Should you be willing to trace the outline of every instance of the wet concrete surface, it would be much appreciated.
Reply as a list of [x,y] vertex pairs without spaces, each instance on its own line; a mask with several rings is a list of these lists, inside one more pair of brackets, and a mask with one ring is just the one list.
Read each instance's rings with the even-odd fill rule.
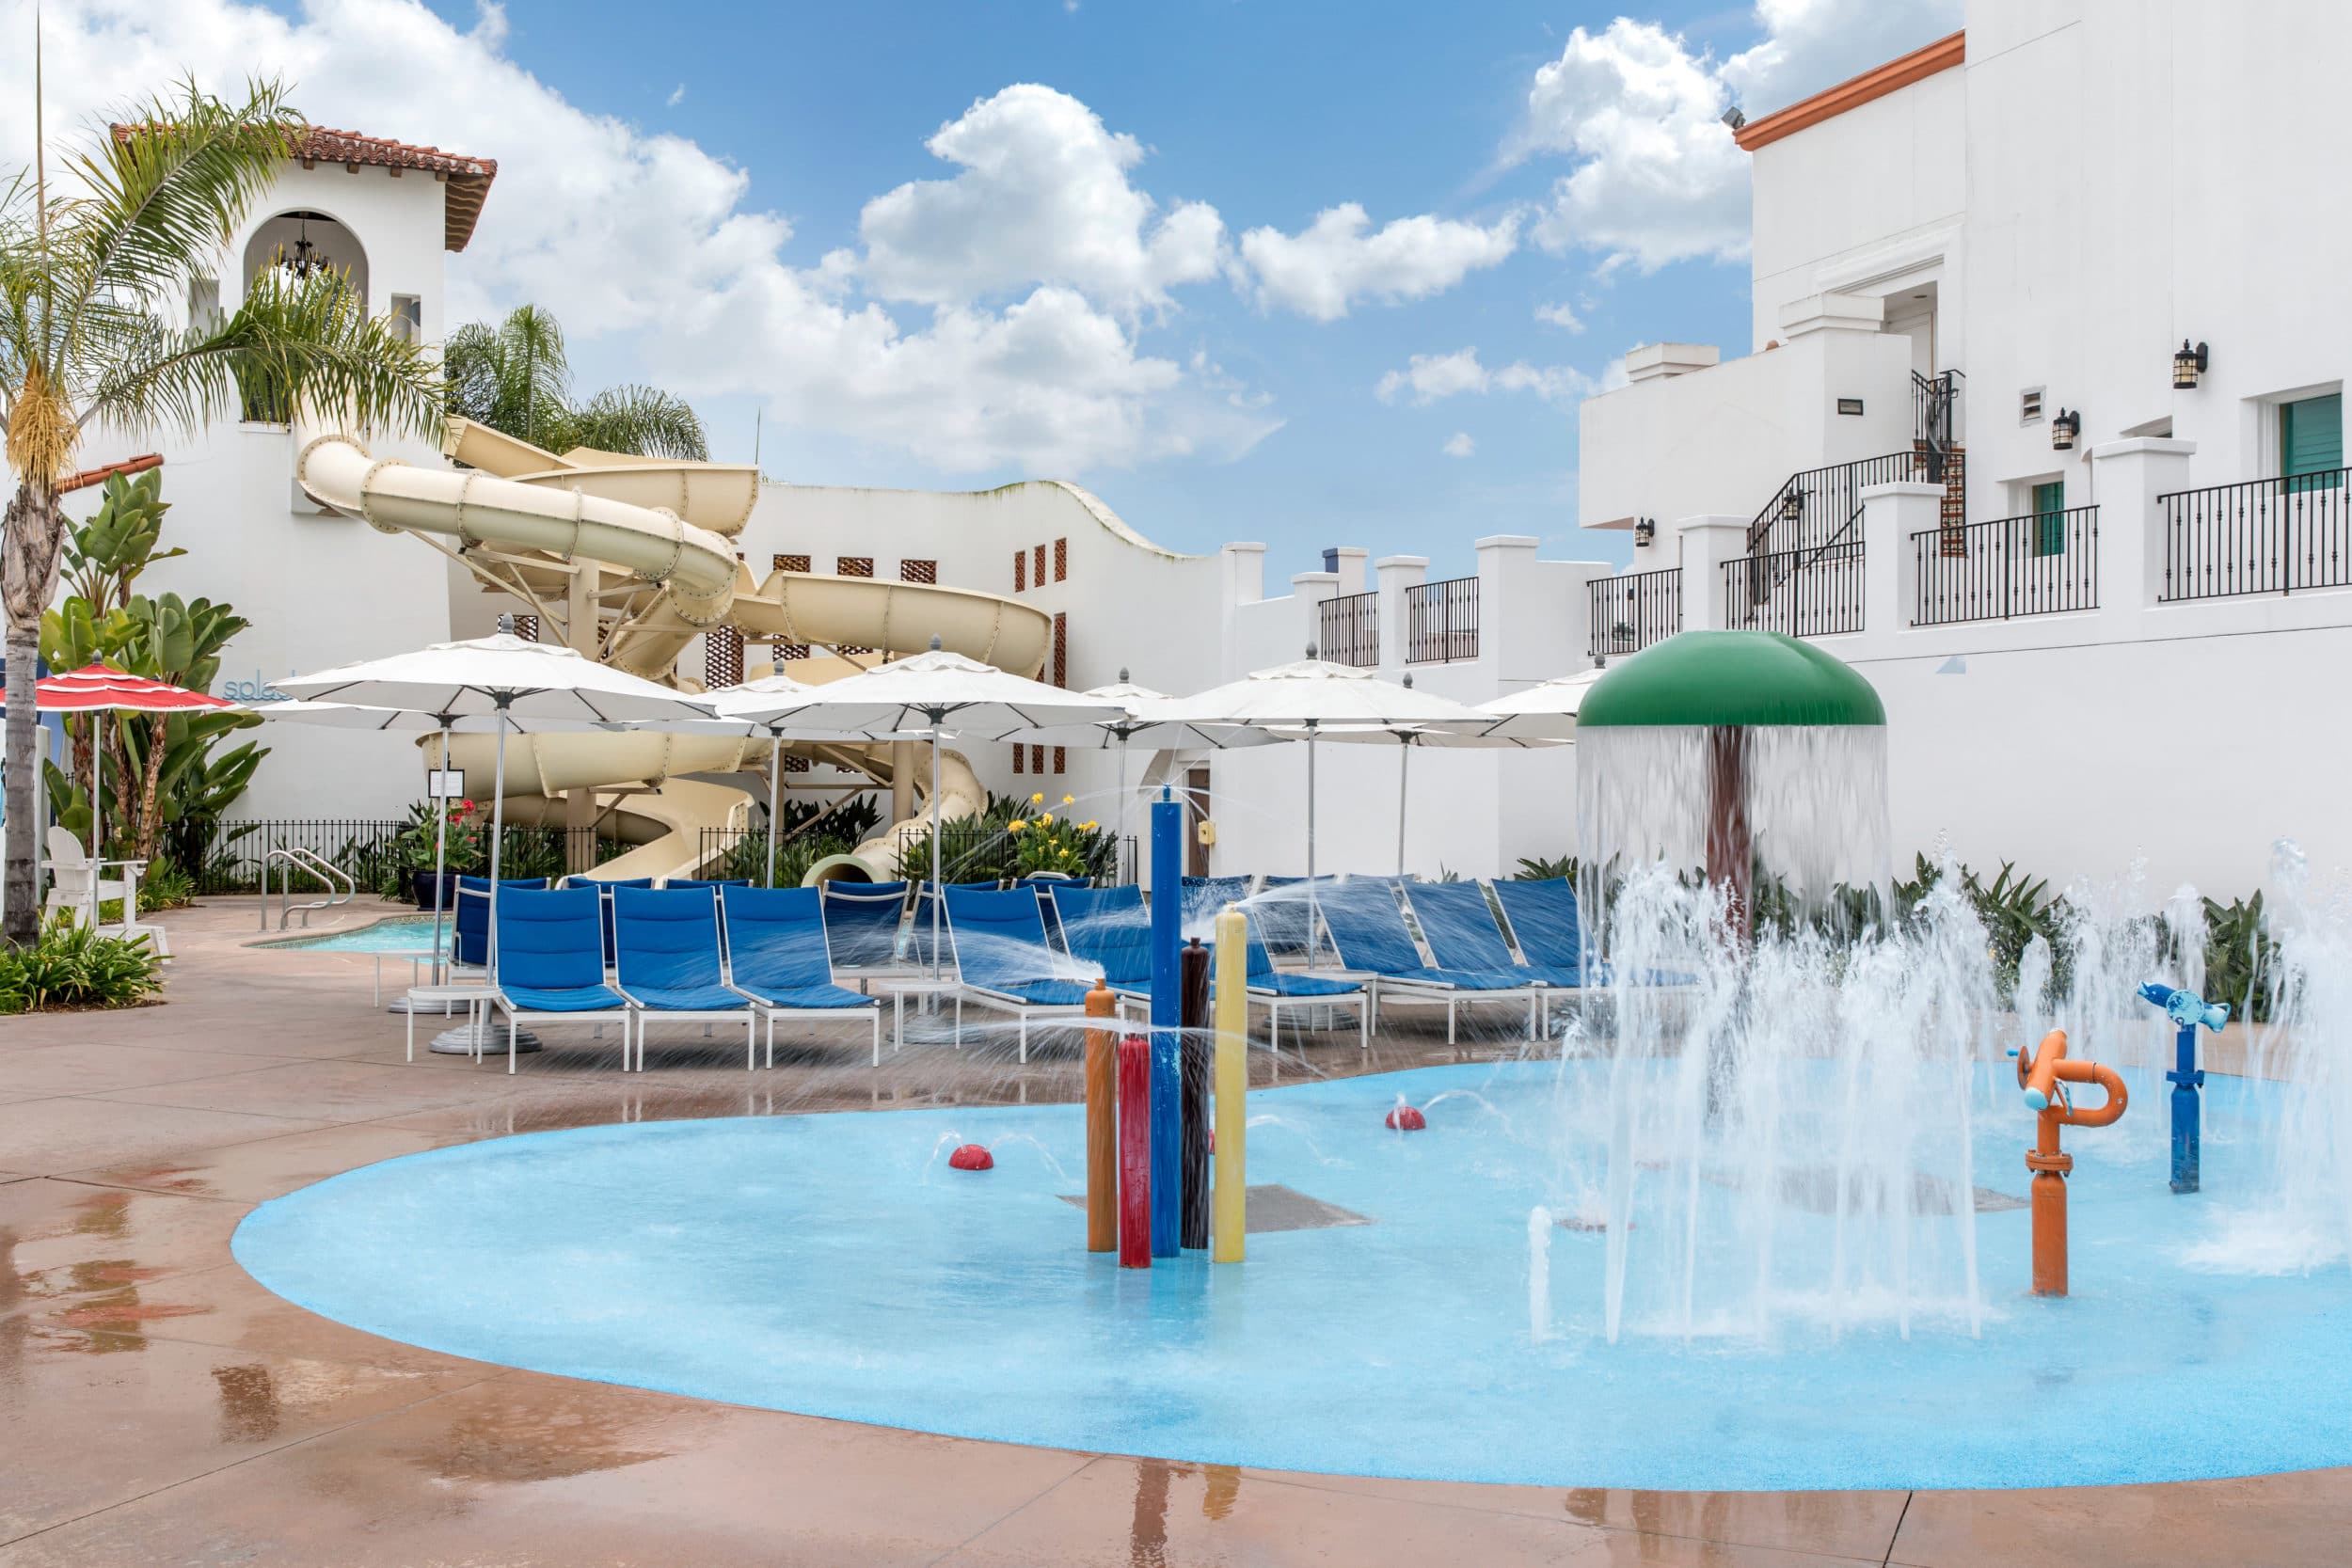
[[[780,1053],[775,1070],[745,1073],[739,1048],[682,1024],[654,1037],[649,1073],[623,1079],[601,1054],[553,1048],[506,1075],[502,1062],[403,1055],[403,1020],[372,1006],[364,955],[253,951],[251,902],[220,900],[171,918],[177,950],[167,1006],[0,1022],[0,1568],[39,1564],[598,1565],[789,1563],[1089,1564],[1519,1563],[1686,1565],[2319,1564],[2352,1559],[2352,1469],[2150,1487],[1985,1492],[1692,1494],[1487,1486],[1279,1473],[984,1443],[753,1410],[487,1366],[376,1338],[303,1311],[262,1290],[230,1258],[229,1236],[251,1205],[361,1164],[488,1136],[607,1122],[1075,1098],[1075,1058],[917,1044],[869,1069],[861,1033]],[[1360,1053],[1351,1029],[1315,1037],[1281,1072],[1356,1073],[1517,1053],[1506,1038],[1449,1049],[1438,1026],[1406,1018]],[[2048,1475],[2028,1412],[2020,1412],[2020,1469]]]

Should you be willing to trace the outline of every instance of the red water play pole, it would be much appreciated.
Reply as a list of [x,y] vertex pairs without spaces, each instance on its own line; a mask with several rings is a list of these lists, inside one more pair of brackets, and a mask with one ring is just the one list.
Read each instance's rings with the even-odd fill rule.
[[1128,1036],[1119,1045],[1117,1101],[1120,1172],[1119,1187],[1120,1219],[1119,1251],[1120,1267],[1150,1268],[1152,1261],[1151,1166],[1152,1163],[1151,1056],[1149,1044],[1143,1037]]

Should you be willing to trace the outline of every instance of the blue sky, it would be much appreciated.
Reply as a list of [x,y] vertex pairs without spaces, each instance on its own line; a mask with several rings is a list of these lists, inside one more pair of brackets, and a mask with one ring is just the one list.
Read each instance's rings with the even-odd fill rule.
[[233,0],[59,0],[50,10],[53,115],[72,119],[73,82],[103,81],[111,99],[188,71],[222,89],[251,70],[282,71],[312,120],[500,158],[501,169],[472,246],[450,264],[453,308],[469,315],[535,299],[565,323],[582,385],[657,379],[694,400],[723,459],[748,459],[758,410],[768,471],[799,482],[969,488],[1041,474],[1080,480],[1144,532],[1183,550],[1263,539],[1279,580],[1331,543],[1432,555],[1439,572],[1465,566],[1477,535],[1534,533],[1553,555],[1609,556],[1623,542],[1575,529],[1576,404],[1634,343],[1671,337],[1746,350],[1746,166],[1716,118],[1730,102],[1759,114],[1952,29],[1959,0],[1767,0],[1749,6],[1279,4],[1257,0],[790,7],[536,0],[317,0],[271,8]]

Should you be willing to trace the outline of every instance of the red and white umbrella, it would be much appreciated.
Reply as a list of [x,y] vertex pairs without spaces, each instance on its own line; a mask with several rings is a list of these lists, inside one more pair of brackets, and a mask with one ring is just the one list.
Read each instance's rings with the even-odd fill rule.
[[[165,682],[131,673],[102,662],[36,681],[36,705],[39,712],[88,713],[125,711],[166,714],[230,709],[234,703]],[[103,854],[103,747],[93,734],[92,827],[90,852],[93,867]],[[99,879],[93,868],[91,925],[96,926],[95,891]]]

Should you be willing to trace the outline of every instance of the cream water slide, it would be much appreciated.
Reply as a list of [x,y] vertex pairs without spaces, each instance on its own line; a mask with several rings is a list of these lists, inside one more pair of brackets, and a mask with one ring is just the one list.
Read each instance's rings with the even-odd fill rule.
[[[442,450],[464,468],[438,468],[376,459],[350,434],[320,435],[302,445],[294,474],[314,502],[387,532],[420,536],[469,569],[487,589],[521,599],[572,646],[629,673],[695,691],[677,673],[678,656],[703,632],[731,625],[750,640],[879,652],[794,660],[795,678],[820,682],[940,640],[943,647],[1027,676],[1040,673],[1050,642],[1049,616],[999,595],[930,585],[776,571],[757,580],[729,543],[749,521],[761,483],[755,467],[643,459],[580,448],[559,456],[478,424],[452,418]],[[767,739],[650,734],[554,733],[509,738],[506,812],[509,822],[602,820],[637,847],[595,870],[598,878],[690,876],[703,870],[704,830],[748,827],[751,799],[742,789],[681,775],[723,775],[769,765]],[[928,830],[930,763],[924,741],[871,744],[793,744],[787,752],[851,768],[914,805],[856,851],[878,879],[896,875],[899,843]],[[941,815],[977,815],[986,794],[961,753],[941,750]],[[488,777],[490,736],[457,736],[456,764]]]

